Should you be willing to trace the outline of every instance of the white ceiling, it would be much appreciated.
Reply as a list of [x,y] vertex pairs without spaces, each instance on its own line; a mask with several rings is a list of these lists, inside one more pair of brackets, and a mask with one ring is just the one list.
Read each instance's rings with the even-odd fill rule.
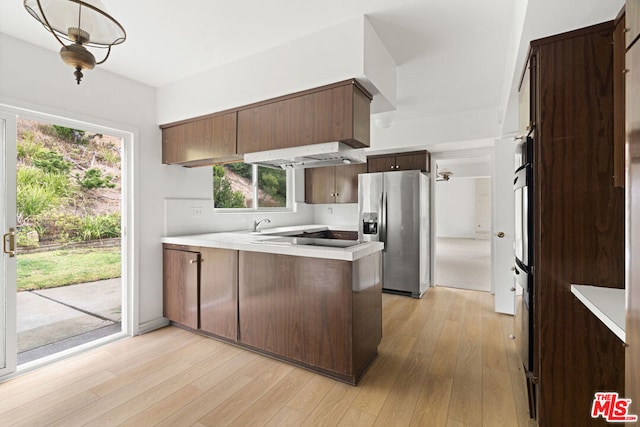
[[[228,63],[365,14],[397,64],[398,84],[398,100],[396,121],[422,120],[432,117],[464,115],[476,112],[495,112],[495,137],[513,130],[514,88],[530,40],[614,18],[622,6],[623,0],[324,0],[241,0],[222,2],[206,0],[104,0],[105,7],[126,29],[128,38],[125,43],[114,48],[108,61],[99,67],[154,87],[158,87]],[[57,52],[60,46],[25,10],[20,0],[1,0],[0,32]]]

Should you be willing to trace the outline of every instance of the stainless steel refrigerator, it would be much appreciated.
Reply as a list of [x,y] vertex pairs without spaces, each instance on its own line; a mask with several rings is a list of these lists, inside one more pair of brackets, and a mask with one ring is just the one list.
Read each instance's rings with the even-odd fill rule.
[[430,258],[429,176],[419,170],[363,174],[359,174],[359,238],[364,241],[382,241],[385,245],[383,252],[383,291],[421,298],[431,283]]

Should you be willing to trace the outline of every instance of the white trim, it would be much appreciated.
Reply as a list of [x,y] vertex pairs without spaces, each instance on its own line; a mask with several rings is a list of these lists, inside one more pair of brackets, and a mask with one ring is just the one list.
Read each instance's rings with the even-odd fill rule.
[[294,170],[289,169],[285,170],[286,176],[286,207],[258,207],[258,176],[257,169],[260,165],[252,164],[252,199],[253,206],[244,208],[215,208],[215,201],[213,210],[215,214],[242,213],[270,213],[288,213],[297,211],[297,206],[295,200],[295,190],[294,192],[295,179]]

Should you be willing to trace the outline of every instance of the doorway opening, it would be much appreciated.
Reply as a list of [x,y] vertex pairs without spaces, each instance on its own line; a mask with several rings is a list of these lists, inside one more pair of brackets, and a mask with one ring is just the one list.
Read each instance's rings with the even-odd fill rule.
[[17,294],[17,361],[20,366],[123,331],[122,320],[123,284],[122,275],[123,245],[121,239],[123,226],[122,167],[123,138],[84,129],[71,128],[60,124],[18,117],[17,124],[16,200]]
[[491,292],[491,239],[492,207],[491,158],[487,156],[455,159],[445,159],[437,160],[438,171],[446,170],[445,174],[439,174],[435,184],[435,274],[434,281],[437,286],[451,287],[486,292]]

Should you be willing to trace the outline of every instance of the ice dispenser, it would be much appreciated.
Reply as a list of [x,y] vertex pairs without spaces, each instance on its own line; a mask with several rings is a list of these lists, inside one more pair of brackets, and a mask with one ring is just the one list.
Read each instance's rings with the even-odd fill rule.
[[378,212],[362,212],[362,219],[363,223],[362,226],[363,234],[367,235],[378,234]]

